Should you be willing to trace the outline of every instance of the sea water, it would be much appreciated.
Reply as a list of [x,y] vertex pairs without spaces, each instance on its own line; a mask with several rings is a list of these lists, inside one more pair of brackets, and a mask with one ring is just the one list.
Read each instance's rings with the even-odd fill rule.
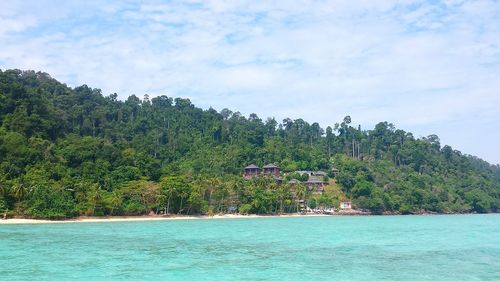
[[21,225],[0,225],[0,280],[455,280],[500,280],[500,214],[485,215],[322,217],[219,219],[160,221],[82,223]]

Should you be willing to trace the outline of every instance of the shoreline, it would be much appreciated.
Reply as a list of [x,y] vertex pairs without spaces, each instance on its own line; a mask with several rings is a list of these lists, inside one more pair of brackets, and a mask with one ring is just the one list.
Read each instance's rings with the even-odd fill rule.
[[272,215],[260,215],[252,214],[248,215],[234,214],[227,214],[210,216],[206,215],[194,215],[150,216],[119,216],[97,217],[78,217],[71,219],[56,220],[23,218],[16,218],[0,219],[0,225],[33,224],[54,224],[77,223],[90,223],[113,222],[128,222],[151,221],[162,221],[185,220],[199,220],[222,219],[240,219],[263,218],[289,218],[312,217],[324,217],[347,216],[414,216],[451,215],[459,215],[476,214],[474,213],[434,213],[412,214],[374,214],[363,212],[342,212],[344,213],[326,214],[319,214],[315,213],[307,214],[294,214]]
[[247,215],[235,214],[228,214],[208,216],[209,215],[190,215],[154,216],[119,216],[97,217],[78,217],[71,219],[54,220],[44,219],[20,218],[16,218],[0,219],[0,225],[27,224],[53,224],[76,223],[122,222],[147,221],[161,221],[184,220],[199,220],[222,219],[239,219],[262,218],[280,218],[303,217],[319,217],[342,216],[367,216],[371,215],[370,213],[352,212],[344,212],[346,213],[326,214],[318,214],[314,213],[310,214],[293,214],[271,215],[261,215],[251,214]]

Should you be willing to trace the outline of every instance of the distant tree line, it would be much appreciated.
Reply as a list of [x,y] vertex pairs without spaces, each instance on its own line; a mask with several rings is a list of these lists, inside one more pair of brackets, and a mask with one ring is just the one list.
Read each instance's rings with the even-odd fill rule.
[[[72,89],[41,72],[12,70],[0,71],[0,213],[40,218],[63,218],[81,215],[137,215],[150,213],[187,214],[235,212],[261,214],[295,212],[299,209],[298,201],[303,200],[312,205],[335,206],[339,200],[351,199],[355,206],[375,213],[462,212],[497,212],[500,205],[500,167],[440,144],[439,138],[434,135],[419,139],[387,122],[378,123],[372,131],[354,127],[349,115],[339,123],[322,129],[317,122],[310,124],[302,119],[277,121],[273,118],[261,119],[254,113],[247,117],[227,109],[217,111],[213,109],[203,110],[194,106],[189,99],[173,98],[164,95],[152,98],[132,95],[125,101],[118,100],[116,93],[104,97],[100,90],[83,85]],[[273,162],[285,171],[338,169],[339,173],[331,182],[333,189],[322,195],[314,195],[303,185],[278,184],[267,177],[246,181],[241,176],[243,167],[251,163],[262,165]]]

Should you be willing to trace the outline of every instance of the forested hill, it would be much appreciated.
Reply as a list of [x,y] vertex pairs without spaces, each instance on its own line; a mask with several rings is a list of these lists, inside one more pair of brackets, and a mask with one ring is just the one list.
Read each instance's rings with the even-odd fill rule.
[[[338,206],[340,200],[351,199],[357,208],[368,209],[375,213],[462,212],[498,212],[500,204],[500,167],[440,144],[438,136],[433,135],[419,139],[387,122],[381,122],[369,131],[352,125],[349,116],[330,127],[321,128],[318,123],[310,124],[301,119],[277,121],[271,118],[263,120],[253,113],[248,118],[225,108],[219,112],[213,109],[203,110],[194,106],[189,100],[164,96],[150,98],[146,95],[141,99],[132,94],[126,101],[119,101],[116,94],[105,96],[98,90],[85,85],[71,89],[42,72],[12,70],[0,71],[0,211],[7,214],[34,217],[60,218],[81,215],[127,215],[154,212],[190,214],[224,212],[236,209],[242,213],[267,213],[296,212],[299,199],[303,199],[311,206]],[[300,185],[292,186],[286,182],[295,174],[287,174],[282,185],[269,178],[242,179],[243,167],[253,163],[260,166],[273,162],[286,173],[301,170],[319,170],[329,172],[328,186],[323,194],[314,194]],[[340,171],[335,177],[331,172],[333,167]]]

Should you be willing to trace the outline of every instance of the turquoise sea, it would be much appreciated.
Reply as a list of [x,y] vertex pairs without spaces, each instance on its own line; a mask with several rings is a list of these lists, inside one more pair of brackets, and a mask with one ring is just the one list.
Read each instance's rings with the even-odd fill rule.
[[78,223],[31,225],[0,225],[0,280],[434,280],[500,280],[500,214],[485,215],[393,216],[266,218],[122,222]]

